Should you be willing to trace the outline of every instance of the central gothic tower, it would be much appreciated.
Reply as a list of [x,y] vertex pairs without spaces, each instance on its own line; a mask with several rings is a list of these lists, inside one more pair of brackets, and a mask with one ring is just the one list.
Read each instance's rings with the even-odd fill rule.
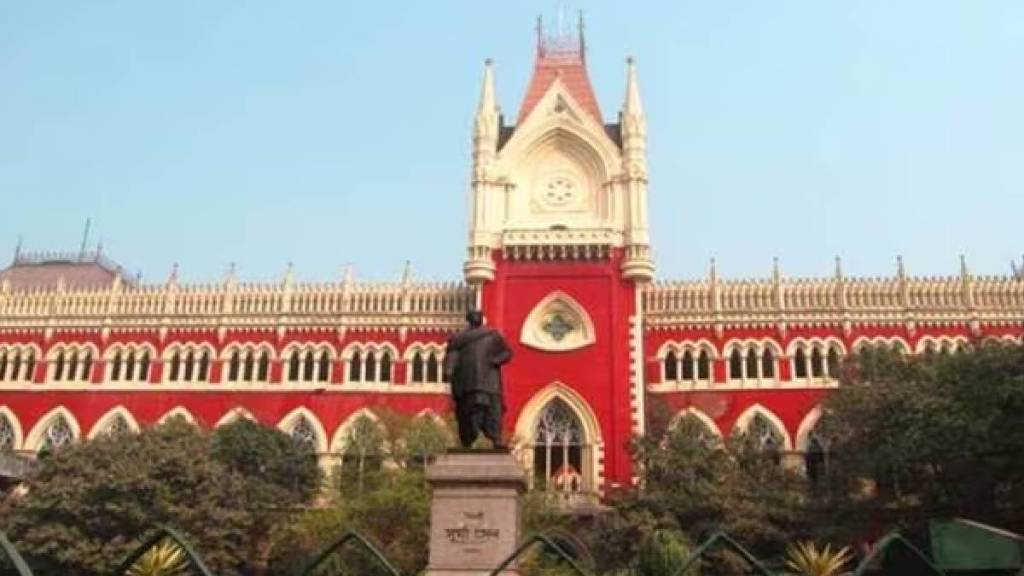
[[469,248],[464,270],[466,280],[477,289],[477,301],[491,325],[504,332],[516,354],[504,373],[508,410],[505,424],[536,484],[579,485],[583,492],[602,493],[633,481],[627,441],[643,431],[643,371],[641,286],[652,280],[654,269],[648,245],[646,127],[634,62],[627,59],[625,96],[616,122],[605,122],[589,79],[581,24],[578,36],[546,36],[539,25],[534,70],[513,126],[506,125],[495,95],[493,62],[486,61],[481,96],[474,123]]

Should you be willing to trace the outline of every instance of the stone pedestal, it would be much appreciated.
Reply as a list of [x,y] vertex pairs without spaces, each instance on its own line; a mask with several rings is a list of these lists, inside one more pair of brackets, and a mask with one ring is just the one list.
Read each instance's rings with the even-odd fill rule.
[[[521,495],[526,488],[524,471],[507,450],[452,450],[440,456],[427,469],[427,479],[432,488],[429,563],[425,576],[487,576],[514,551],[520,541]],[[520,574],[513,563],[500,574],[512,576]]]

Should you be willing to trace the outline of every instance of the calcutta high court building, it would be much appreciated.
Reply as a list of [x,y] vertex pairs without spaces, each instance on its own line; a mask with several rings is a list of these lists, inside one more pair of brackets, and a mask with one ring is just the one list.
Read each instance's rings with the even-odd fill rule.
[[493,64],[486,62],[472,136],[471,200],[463,279],[443,284],[419,284],[408,273],[394,283],[362,283],[348,275],[339,281],[300,284],[289,271],[279,283],[239,283],[233,271],[214,284],[184,284],[174,274],[160,283],[140,284],[100,253],[46,254],[19,252],[0,276],[0,449],[27,455],[115,430],[136,430],[177,415],[209,428],[243,417],[272,425],[312,445],[326,470],[342,459],[356,422],[389,412],[443,419],[453,408],[440,369],[446,339],[463,326],[466,309],[481,307],[489,324],[503,332],[515,356],[504,372],[507,408],[505,431],[534,485],[588,500],[635,481],[629,439],[644,432],[650,406],[667,407],[673,416],[698,418],[712,435],[724,437],[743,429],[777,450],[793,465],[822,447],[815,430],[824,397],[837,386],[841,359],[866,343],[890,346],[905,354],[953,351],[987,338],[1020,341],[1024,332],[1024,277],[975,277],[963,265],[957,275],[939,278],[909,277],[900,265],[892,278],[845,277],[839,264],[829,277],[792,279],[775,272],[766,278],[722,279],[712,263],[705,279],[657,280],[648,231],[649,199],[645,115],[635,65],[627,61],[624,96],[610,119],[601,109],[590,84],[582,39],[538,35],[533,73],[514,119],[503,115],[495,96]]

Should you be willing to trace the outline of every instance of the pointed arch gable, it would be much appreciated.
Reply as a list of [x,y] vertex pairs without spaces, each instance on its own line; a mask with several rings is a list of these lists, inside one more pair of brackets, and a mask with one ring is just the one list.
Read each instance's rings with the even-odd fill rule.
[[[546,351],[571,351],[588,346],[596,342],[596,329],[588,312],[577,300],[563,291],[555,290],[544,297],[533,307],[523,323],[520,335],[520,342],[530,347]],[[552,336],[545,328],[546,324],[555,314],[572,329],[560,337]],[[565,316],[569,317],[567,322]]]
[[217,422],[214,426],[215,428],[232,423],[241,418],[244,418],[253,422],[259,422],[252,413],[243,407],[236,406],[225,413]]
[[312,427],[316,436],[316,452],[325,454],[328,450],[328,443],[326,431],[320,419],[310,410],[303,405],[294,409],[283,417],[277,424],[277,428],[286,434],[291,434],[293,428],[300,419],[304,418]]
[[697,418],[707,429],[720,439],[725,439],[716,422],[704,412],[694,406],[690,406],[683,410],[679,411],[672,419],[669,424],[669,430],[674,429],[683,418],[690,416]]
[[158,419],[157,424],[159,425],[163,424],[170,419],[177,416],[180,416],[191,424],[196,425],[198,424],[198,422],[191,412],[184,407],[179,405],[173,408]]
[[92,439],[105,432],[106,428],[119,416],[123,417],[127,423],[130,430],[136,433],[140,431],[140,425],[131,413],[122,405],[118,405],[107,412],[96,421],[87,435],[87,439]]
[[80,441],[82,438],[82,433],[78,421],[70,411],[63,405],[59,405],[48,412],[39,418],[28,435],[23,444],[23,449],[28,449],[34,451],[39,451],[42,447],[42,442],[49,427],[56,421],[58,417],[63,417],[72,431],[74,437],[74,441]]
[[526,404],[521,411],[515,427],[516,438],[518,442],[528,442],[533,434],[533,430],[540,415],[545,407],[554,399],[561,399],[575,412],[580,421],[589,442],[594,445],[603,445],[603,439],[600,424],[594,413],[584,398],[571,388],[560,382],[555,381],[536,393]]
[[745,431],[755,416],[759,414],[766,418],[777,430],[782,435],[785,450],[793,450],[793,444],[791,436],[784,422],[772,411],[759,403],[755,403],[744,410],[737,418],[733,427],[733,433],[740,431]]
[[353,426],[360,418],[364,416],[372,421],[383,431],[384,426],[378,415],[374,413],[371,409],[363,407],[348,416],[337,428],[331,439],[330,446],[330,452],[335,453],[340,453],[345,449],[346,436]]
[[14,435],[13,442],[13,450],[21,450],[24,446],[24,433],[20,421],[12,410],[7,405],[0,405],[0,416],[5,417],[10,424]]

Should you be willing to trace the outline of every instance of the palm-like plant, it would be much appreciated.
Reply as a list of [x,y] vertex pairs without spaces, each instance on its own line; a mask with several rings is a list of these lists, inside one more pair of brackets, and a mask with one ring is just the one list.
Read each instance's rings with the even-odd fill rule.
[[804,541],[787,547],[787,567],[799,576],[839,576],[843,568],[852,558],[850,548],[846,547],[833,551],[827,543],[824,548],[819,549],[813,542]]
[[138,559],[127,572],[128,576],[184,576],[188,574],[188,562],[184,550],[175,542],[168,540],[163,540]]

